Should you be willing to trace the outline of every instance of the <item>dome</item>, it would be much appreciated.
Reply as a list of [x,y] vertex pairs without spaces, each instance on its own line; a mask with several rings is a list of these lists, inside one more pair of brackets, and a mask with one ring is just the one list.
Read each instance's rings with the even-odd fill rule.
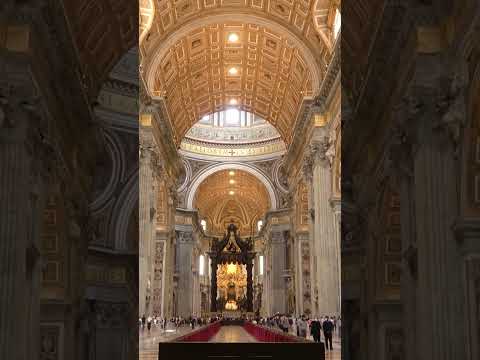
[[264,119],[252,113],[232,108],[224,111],[217,112],[205,116],[201,119],[188,131],[181,144],[181,149],[187,156],[200,157],[256,157],[269,157],[281,155],[285,150],[285,145],[280,135],[276,129]]

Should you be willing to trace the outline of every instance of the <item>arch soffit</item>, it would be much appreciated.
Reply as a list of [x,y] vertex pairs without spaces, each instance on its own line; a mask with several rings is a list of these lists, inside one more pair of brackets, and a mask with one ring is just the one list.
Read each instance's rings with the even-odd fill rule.
[[89,205],[93,212],[97,213],[101,211],[109,204],[113,194],[117,187],[124,177],[126,169],[125,165],[126,161],[125,156],[121,142],[117,134],[113,131],[106,129],[104,133],[106,141],[106,148],[109,157],[112,164],[112,168],[108,182],[106,186],[102,191]]
[[114,210],[110,219],[109,230],[110,237],[113,237],[114,241],[114,247],[116,251],[123,251],[127,250],[127,234],[130,216],[135,209],[136,204],[138,200],[139,189],[138,186],[139,182],[138,169],[132,172],[129,178],[121,192],[117,201],[116,201]]
[[146,36],[149,32],[152,26],[153,22],[155,18],[155,2],[152,0],[140,0],[139,3],[139,44],[141,44]]
[[271,210],[277,209],[277,197],[273,185],[266,175],[254,167],[238,163],[225,163],[208,167],[198,174],[193,180],[187,191],[186,198],[187,200],[186,205],[188,209],[193,209],[193,205],[196,193],[201,183],[211,175],[223,170],[242,170],[254,176],[265,186],[268,193],[269,194]]

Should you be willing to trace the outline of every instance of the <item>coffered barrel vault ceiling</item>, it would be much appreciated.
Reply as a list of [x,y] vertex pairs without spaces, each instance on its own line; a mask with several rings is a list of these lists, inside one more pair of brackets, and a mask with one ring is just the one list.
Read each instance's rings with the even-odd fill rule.
[[67,22],[74,40],[83,68],[79,69],[85,86],[89,91],[91,96],[95,98],[102,84],[114,66],[126,52],[138,43],[138,10],[136,1],[126,0],[65,0],[61,2],[65,9],[67,17]]
[[249,235],[256,225],[256,221],[264,216],[270,207],[270,198],[267,190],[261,181],[253,175],[243,171],[237,170],[222,170],[211,175],[204,180],[197,189],[194,200],[194,208],[198,209],[200,217],[206,219],[208,224],[209,232],[216,233],[222,233],[225,229],[225,225],[233,220],[236,224],[240,226],[240,230],[243,235]]
[[[140,53],[142,60],[141,76],[148,94],[154,99],[163,100],[173,129],[174,140],[178,147],[186,133],[202,116],[234,106],[262,117],[274,125],[287,145],[292,142],[292,134],[303,100],[317,96],[325,73],[331,58],[333,45],[332,28],[337,0],[302,0],[282,1],[275,0],[171,1],[145,0],[141,2],[142,26]],[[230,34],[235,34],[236,40],[231,41]]]
[[[181,140],[190,127],[205,115],[228,108],[233,103],[244,110],[252,112],[266,119],[275,126],[286,142],[290,143],[290,132],[304,96],[312,96],[311,73],[302,55],[280,34],[252,24],[219,24],[198,28],[185,37],[176,42],[162,58],[157,71],[152,95],[165,97],[170,118],[175,127],[177,140]],[[232,33],[238,34],[240,38],[239,42],[229,43],[228,36]],[[229,73],[234,67],[236,74]]]
[[148,16],[154,16],[155,20],[149,27],[149,35],[142,44],[144,55],[150,55],[155,43],[164,39],[170,34],[186,24],[194,18],[200,18],[208,14],[239,13],[255,15],[270,19],[289,29],[308,42],[312,48],[317,48],[319,52],[326,46],[325,39],[328,35],[320,34],[319,29],[331,19],[331,11],[334,6],[338,6],[339,0],[292,0],[288,1],[280,0],[141,0],[140,6]]

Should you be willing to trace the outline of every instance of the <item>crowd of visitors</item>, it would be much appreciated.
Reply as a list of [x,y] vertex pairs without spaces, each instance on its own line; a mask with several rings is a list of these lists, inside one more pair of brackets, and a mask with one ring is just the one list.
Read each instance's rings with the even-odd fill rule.
[[[304,315],[300,317],[295,317],[278,314],[267,318],[261,318],[258,316],[254,319],[247,319],[257,324],[273,328],[278,328],[284,332],[305,338],[312,337],[315,342],[321,342],[322,332],[326,350],[333,350],[332,338],[334,334],[341,337],[341,318],[333,316],[324,316],[320,319],[316,318],[311,319]],[[223,319],[220,316],[204,318],[200,317],[188,317],[190,318],[175,317],[170,319],[143,315],[139,320],[139,326],[143,332],[146,328],[149,333],[153,327],[161,329],[165,331],[169,329],[176,331],[180,326],[188,326],[194,329],[198,326],[205,325]]]
[[307,338],[310,334],[315,342],[321,342],[321,337],[322,331],[326,350],[333,350],[332,338],[334,334],[340,337],[341,335],[341,318],[333,316],[324,316],[320,319],[316,318],[311,319],[304,315],[297,318],[284,315],[278,315],[268,318],[257,318],[255,322],[261,325],[275,328],[276,327],[286,333],[291,333],[301,337]]
[[206,324],[216,320],[213,318],[190,317],[188,318],[176,317],[168,319],[166,318],[161,318],[157,316],[149,316],[143,315],[139,320],[139,326],[142,331],[146,329],[149,333],[153,327],[159,329],[165,330],[169,329],[176,330],[180,327],[185,326],[190,326],[193,330],[198,326],[206,325]]

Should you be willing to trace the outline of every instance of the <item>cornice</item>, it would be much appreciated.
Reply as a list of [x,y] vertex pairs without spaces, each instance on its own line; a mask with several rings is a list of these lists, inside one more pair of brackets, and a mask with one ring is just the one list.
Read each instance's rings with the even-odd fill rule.
[[139,85],[133,84],[113,78],[109,78],[104,84],[101,91],[105,91],[125,96],[137,98],[139,97]]
[[162,154],[162,157],[172,170],[171,175],[174,179],[179,178],[184,169],[183,168],[183,163],[175,145],[172,130],[170,126],[170,123],[167,119],[167,114],[164,102],[162,101],[156,101],[145,107],[143,113],[150,112],[153,116],[152,126],[154,131],[154,136]]
[[[334,85],[340,83],[341,67],[341,41],[336,41],[334,51],[328,66],[327,70],[320,87],[320,91],[319,95],[315,99],[314,104],[322,109],[327,107],[331,97],[333,95],[335,87]],[[339,37],[342,35],[339,33]]]

